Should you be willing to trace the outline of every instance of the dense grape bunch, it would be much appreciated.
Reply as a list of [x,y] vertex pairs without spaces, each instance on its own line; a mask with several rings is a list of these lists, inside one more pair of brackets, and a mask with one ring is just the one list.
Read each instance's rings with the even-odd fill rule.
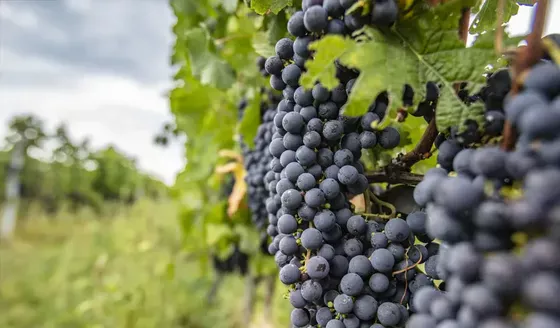
[[[259,231],[264,231],[267,225],[267,217],[266,200],[268,196],[265,184],[265,177],[269,172],[269,164],[272,157],[268,151],[268,147],[272,139],[272,136],[275,131],[273,120],[275,115],[279,96],[269,91],[267,93],[268,100],[261,103],[261,123],[257,130],[257,134],[254,139],[255,149],[249,149],[245,144],[241,143],[243,152],[244,166],[247,173],[245,180],[247,184],[248,204],[251,211],[251,215],[253,223]],[[239,105],[245,105],[244,103]]]
[[407,327],[504,327],[551,328],[560,326],[560,190],[560,68],[553,62],[543,60],[532,68],[524,80],[523,90],[516,95],[508,95],[502,100],[512,84],[502,71],[493,76],[499,81],[489,83],[489,89],[483,89],[486,105],[509,121],[519,133],[515,150],[507,152],[491,144],[476,148],[451,138],[440,144],[438,159],[441,167],[428,171],[423,182],[416,187],[414,196],[417,203],[425,207],[428,217],[425,227],[429,235],[444,242],[433,264],[434,273],[446,282],[444,291],[428,287],[421,288],[413,304],[419,312],[411,317]]
[[[387,94],[380,94],[363,117],[344,117],[341,113],[358,73],[337,65],[337,77],[342,84],[330,91],[317,83],[310,91],[305,89],[298,84],[307,59],[313,56],[308,47],[309,43],[324,34],[335,33],[348,34],[366,24],[391,25],[396,18],[397,7],[393,1],[379,1],[370,17],[343,14],[356,1],[303,1],[303,11],[295,13],[288,22],[288,30],[296,39],[280,39],[275,48],[277,55],[266,59],[265,69],[270,75],[271,88],[282,90],[284,98],[278,105],[274,120],[275,131],[269,146],[272,159],[265,180],[269,195],[266,205],[269,221],[267,231],[272,238],[269,250],[280,269],[280,280],[290,287],[290,301],[294,308],[291,314],[292,325],[296,327],[404,327],[411,311],[410,302],[415,292],[423,286],[434,286],[433,278],[421,272],[417,266],[430,260],[438,246],[426,235],[424,227],[425,215],[422,211],[390,218],[356,215],[349,201],[351,197],[364,193],[370,187],[360,160],[363,150],[378,147],[391,150],[400,144],[400,135],[397,129],[391,127],[378,131],[373,127],[385,114],[388,103]],[[415,237],[424,242],[415,245]]]

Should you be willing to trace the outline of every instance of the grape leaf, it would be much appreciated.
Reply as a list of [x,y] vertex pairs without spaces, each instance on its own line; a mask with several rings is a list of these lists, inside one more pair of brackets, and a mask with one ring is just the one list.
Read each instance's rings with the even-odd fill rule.
[[314,59],[306,62],[306,67],[307,71],[302,76],[300,82],[306,89],[311,89],[314,85],[316,80],[321,82],[325,88],[332,89],[337,86],[339,82],[335,75],[336,71],[335,65],[332,63],[355,44],[352,40],[335,35],[328,35],[318,41],[314,42],[310,45],[310,49],[316,51]]
[[252,45],[256,53],[266,58],[270,57],[275,55],[275,50],[273,46],[269,43],[267,33],[265,32],[258,32],[254,34],[252,41]]
[[222,239],[226,238],[230,238],[233,236],[233,232],[229,226],[224,224],[213,224],[209,223],[205,225],[207,237],[206,240],[206,245],[210,247],[214,246]]
[[[498,1],[485,1],[480,10],[475,18],[472,22],[469,31],[471,33],[479,33],[495,28],[497,23],[498,17],[497,13],[498,7]],[[512,16],[517,14],[519,7],[515,0],[504,0],[503,17],[503,23],[508,23]]]
[[287,32],[287,24],[288,20],[284,11],[277,14],[279,15],[270,16],[270,21],[269,19],[267,28],[268,36],[268,40],[269,44],[275,44],[277,40],[281,39],[286,36]]
[[277,14],[281,10],[287,6],[293,5],[292,0],[251,0],[251,7],[254,11],[260,15],[268,14],[270,12]]
[[261,122],[261,98],[259,92],[254,92],[255,96],[247,107],[244,111],[242,119],[239,126],[239,131],[246,145],[248,145],[250,149],[253,149],[255,145],[254,140],[257,134],[258,127]]
[[235,79],[233,70],[226,62],[222,60],[214,53],[209,50],[209,36],[203,28],[196,28],[186,33],[186,37],[187,50],[193,75],[198,78],[203,85],[211,85],[221,89],[226,89],[234,83]]
[[363,114],[379,93],[386,90],[390,97],[389,113],[380,126],[385,126],[394,116],[396,109],[403,106],[401,96],[404,85],[408,84],[415,90],[413,106],[417,105],[425,96],[425,84],[430,81],[442,84],[437,113],[438,128],[442,131],[451,126],[460,126],[468,119],[481,120],[482,106],[475,105],[467,106],[456,96],[453,84],[459,82],[469,82],[470,92],[475,92],[484,85],[486,66],[497,61],[493,46],[483,42],[478,46],[465,49],[463,42],[458,37],[458,22],[464,6],[472,6],[476,1],[472,0],[463,1],[454,0],[433,8],[427,8],[413,16],[398,22],[393,30],[382,32],[369,28],[363,31],[369,38],[360,42],[354,42],[339,36],[329,36],[311,46],[316,50],[314,60],[307,65],[308,70],[301,80],[303,85],[308,87],[317,79],[329,87],[336,84],[333,60],[338,56],[340,63],[345,66],[358,69],[361,73],[354,85],[353,90],[344,109],[345,115],[358,116]]

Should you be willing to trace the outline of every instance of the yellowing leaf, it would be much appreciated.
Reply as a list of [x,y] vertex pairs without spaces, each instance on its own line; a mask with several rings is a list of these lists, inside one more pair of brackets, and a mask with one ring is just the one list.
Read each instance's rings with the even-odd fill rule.
[[231,158],[238,162],[243,162],[243,159],[241,155],[237,152],[233,150],[229,149],[221,149],[223,150],[219,150],[218,155],[221,157]]
[[216,167],[215,172],[218,174],[223,174],[233,172],[237,169],[238,163],[236,162],[232,162],[222,165]]
[[216,174],[221,174],[232,173],[235,179],[235,183],[231,193],[228,198],[228,206],[227,213],[230,218],[238,211],[247,191],[247,185],[245,181],[246,172],[243,165],[243,160],[241,156],[233,151],[229,150],[220,150],[220,156],[233,157],[238,161],[226,163],[225,165],[217,166],[215,170]]

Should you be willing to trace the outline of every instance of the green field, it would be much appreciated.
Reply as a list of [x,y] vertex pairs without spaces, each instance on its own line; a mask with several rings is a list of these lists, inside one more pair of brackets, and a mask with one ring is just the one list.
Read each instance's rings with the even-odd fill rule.
[[[16,236],[12,242],[0,245],[0,327],[182,327],[197,328],[244,327],[244,279],[236,274],[226,277],[213,304],[206,304],[206,296],[211,287],[214,275],[211,269],[194,262],[182,250],[182,240],[178,226],[175,205],[170,202],[140,201],[130,208],[116,207],[110,216],[99,218],[88,212],[58,214],[55,219],[39,214],[32,214],[20,222]],[[263,310],[264,286],[259,286],[251,327],[288,327],[289,303],[281,297],[286,288],[277,285],[273,299],[272,316],[265,316]]]

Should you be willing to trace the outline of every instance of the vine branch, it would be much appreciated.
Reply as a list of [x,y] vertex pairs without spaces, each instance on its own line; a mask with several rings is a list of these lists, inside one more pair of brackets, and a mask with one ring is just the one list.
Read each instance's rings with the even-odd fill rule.
[[504,16],[505,0],[498,0],[497,17],[496,27],[495,44],[495,51],[498,56],[500,56],[503,52],[503,38],[504,28],[503,26]]
[[398,170],[383,170],[381,171],[367,172],[366,175],[369,183],[379,183],[400,184],[415,185],[421,182],[423,178],[423,175],[411,173],[406,171]]
[[[511,96],[515,96],[519,91],[521,87],[524,74],[528,69],[538,62],[543,55],[543,47],[541,38],[543,33],[544,25],[546,20],[548,4],[548,0],[539,0],[537,3],[537,9],[533,19],[531,32],[527,38],[527,46],[520,48],[514,61],[512,79],[513,84],[510,92]],[[501,148],[507,151],[513,150],[517,137],[517,133],[509,120],[506,120],[504,127],[503,139],[502,141]]]

